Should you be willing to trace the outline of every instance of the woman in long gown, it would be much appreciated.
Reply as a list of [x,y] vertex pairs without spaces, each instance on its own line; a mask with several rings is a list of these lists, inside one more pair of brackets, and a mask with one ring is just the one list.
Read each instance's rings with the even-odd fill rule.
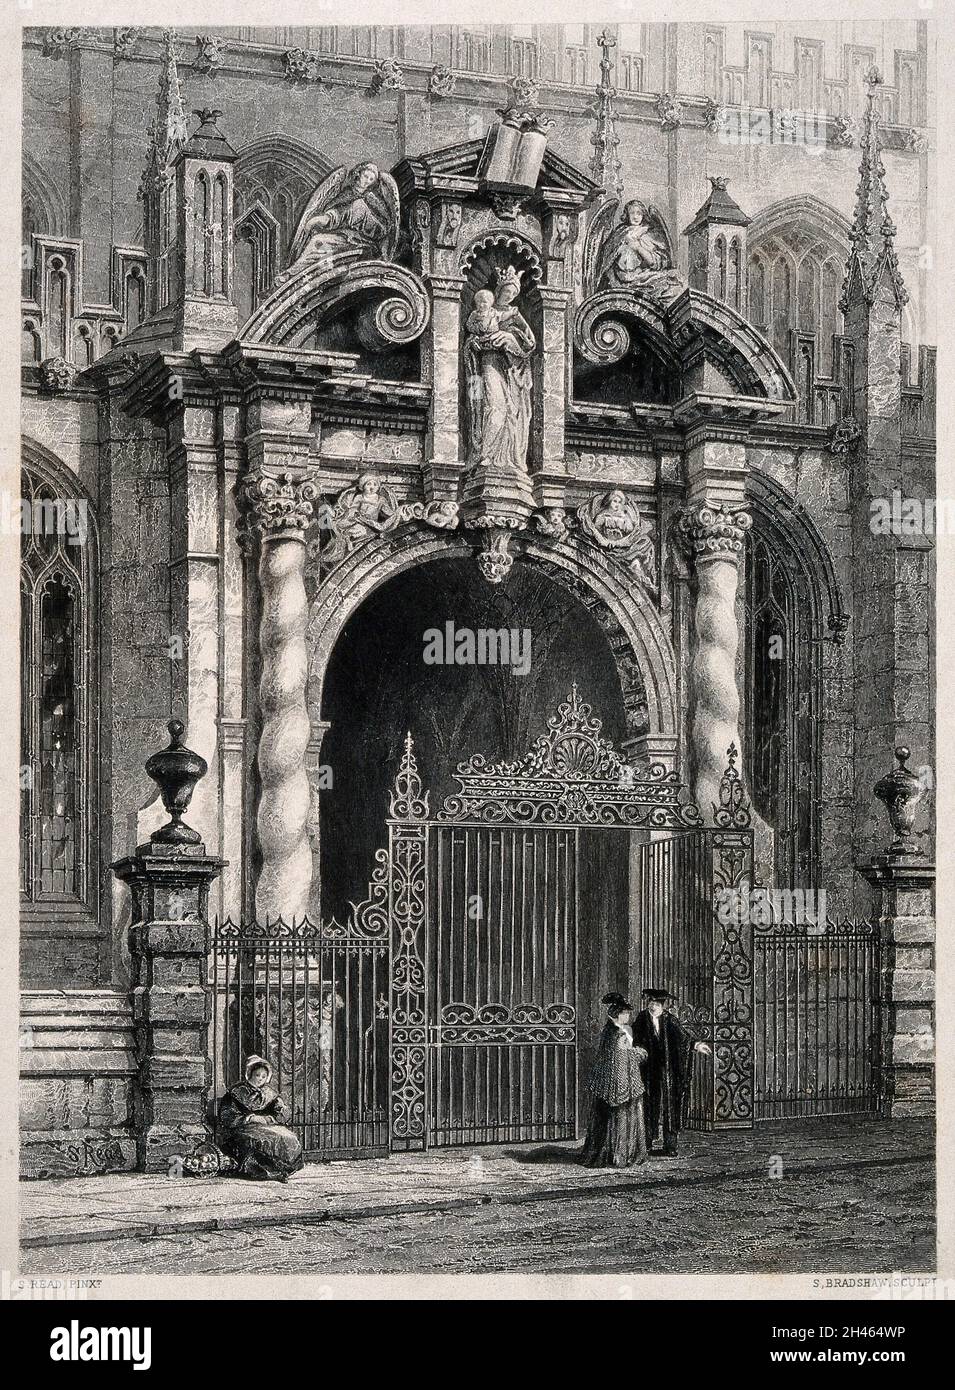
[[288,1176],[303,1166],[302,1143],[288,1126],[292,1118],[291,1110],[280,1094],[270,1086],[272,1067],[265,1059],[252,1054],[246,1059],[245,1080],[230,1089],[221,1102],[218,1118],[222,1148],[237,1161],[239,1176],[253,1179],[287,1181]]
[[633,1015],[632,1005],[619,994],[612,993],[603,997],[602,1003],[607,1006],[608,1019],[601,1037],[597,1056],[588,1087],[592,1100],[592,1108],[581,1159],[583,1166],[625,1168],[645,1162],[647,1153],[643,1106],[644,1088],[641,1073],[641,1062],[648,1056],[644,1049],[634,1046],[631,1023]]
[[526,473],[532,410],[533,373],[531,359],[537,343],[534,333],[514,303],[521,291],[520,276],[512,266],[498,273],[493,313],[469,315],[464,357],[468,399],[469,453],[471,462],[509,473]]

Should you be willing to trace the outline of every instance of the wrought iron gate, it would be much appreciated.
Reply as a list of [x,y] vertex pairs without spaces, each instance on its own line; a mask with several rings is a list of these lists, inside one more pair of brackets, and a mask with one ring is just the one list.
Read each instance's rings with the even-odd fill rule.
[[691,1129],[748,1128],[753,1124],[753,963],[751,934],[747,921],[732,908],[752,882],[753,836],[735,748],[731,747],[713,827],[678,828],[655,832],[648,842],[636,845],[633,891],[634,973],[641,982],[651,981],[673,994],[677,1015],[698,1038],[712,1046],[713,1061],[695,1053],[686,1122]]
[[[490,764],[478,754],[457,767],[458,790],[432,814],[409,734],[391,801],[389,844],[374,890],[392,925],[391,1062],[391,1143],[393,1148],[568,1138],[577,1133],[579,839],[582,829],[640,831],[646,879],[645,935],[670,956],[671,974],[658,957],[646,956],[642,983],[670,982],[703,1036],[713,1041],[714,1059],[697,1086],[695,1116],[700,1126],[752,1124],[752,960],[744,932],[715,926],[714,894],[721,885],[735,885],[750,872],[752,836],[735,767],[729,767],[716,830],[702,827],[676,776],[658,765],[639,769],[626,765],[601,735],[601,725],[574,689],[525,756],[511,763]],[[669,938],[658,935],[668,913]]]
[[577,1134],[581,836],[592,831],[627,832],[632,926],[629,961],[607,985],[664,985],[677,997],[683,1017],[713,1047],[712,1059],[698,1059],[689,1120],[699,1127],[749,1127],[753,1118],[753,959],[747,925],[720,919],[717,894],[749,883],[753,840],[732,749],[714,827],[704,827],[675,774],[659,765],[631,767],[601,735],[601,724],[574,689],[522,759],[493,765],[477,754],[457,767],[458,790],[432,812],[409,734],[391,795],[387,847],[379,850],[367,895],[352,908],[347,924],[224,923],[213,931],[213,1068],[218,1095],[237,1080],[249,1052],[268,1057],[308,1154],[321,1156],[460,1144],[560,1140]]
[[576,1134],[577,1088],[576,976],[577,972],[577,835],[573,829],[496,827],[477,824],[436,825],[431,830],[429,880],[433,885],[427,1003],[429,1070],[428,1146],[571,1138]]
[[292,1124],[308,1156],[315,1158],[352,1153],[386,1153],[388,1145],[388,1045],[389,943],[385,919],[354,920],[345,928],[338,924],[226,922],[214,926],[212,944],[212,1043],[215,1092],[220,1096],[241,1078],[245,1059],[250,1053],[265,1057],[273,1066],[273,1084],[293,1110]]
[[810,926],[779,922],[753,926],[755,974],[755,1116],[760,1119],[878,1112],[880,1104],[880,1018],[879,1005],[880,945],[877,923],[848,921]]

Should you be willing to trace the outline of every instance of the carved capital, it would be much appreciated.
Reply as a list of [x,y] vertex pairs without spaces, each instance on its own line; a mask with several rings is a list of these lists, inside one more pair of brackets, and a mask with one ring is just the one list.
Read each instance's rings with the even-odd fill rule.
[[313,517],[313,503],[318,496],[317,486],[304,476],[289,472],[270,473],[259,468],[246,474],[237,485],[237,495],[242,513],[242,523],[239,533],[240,542],[247,551],[256,538],[263,544],[273,540],[296,539],[304,541],[305,533]]
[[744,510],[726,504],[714,505],[695,503],[685,509],[677,524],[677,536],[686,553],[699,564],[715,560],[737,562],[742,552],[746,533],[752,527],[752,516]]

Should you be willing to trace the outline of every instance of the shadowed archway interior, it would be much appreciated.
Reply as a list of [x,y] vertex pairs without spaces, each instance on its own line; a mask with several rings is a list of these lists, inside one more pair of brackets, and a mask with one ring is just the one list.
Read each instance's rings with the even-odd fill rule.
[[[389,795],[406,732],[411,731],[422,777],[434,811],[444,796],[454,790],[453,767],[475,752],[493,760],[517,758],[545,728],[547,719],[575,683],[604,725],[604,735],[619,748],[627,727],[616,668],[606,639],[587,609],[553,580],[519,561],[503,585],[489,586],[471,561],[438,560],[400,574],[372,594],[355,613],[335,647],[325,682],[323,716],[330,724],[322,746],[322,761],[332,782],[322,796],[322,857],[323,917],[342,916],[350,899],[362,892],[383,836]],[[486,630],[519,632],[529,654],[525,675],[512,664],[430,664],[424,660],[426,633],[435,630],[444,636],[450,623],[456,634]]]
[[[546,728],[547,718],[567,696],[574,681],[603,724],[603,734],[619,748],[627,730],[617,670],[605,636],[591,614],[554,580],[519,560],[502,586],[488,586],[471,560],[442,559],[402,573],[374,592],[351,618],[335,648],[324,687],[324,716],[330,726],[323,742],[322,763],[330,770],[332,785],[322,793],[321,848],[323,919],[346,919],[349,901],[362,898],[378,846],[385,844],[389,794],[407,730],[412,733],[421,774],[435,812],[444,796],[457,789],[452,776],[455,765],[477,751],[492,761],[518,758]],[[628,919],[628,836],[582,831],[578,889],[581,927],[578,1004],[585,1076],[589,1040],[600,1023],[599,996],[608,988],[626,988]],[[445,631],[448,623],[457,631],[487,629],[529,632],[529,668],[524,676],[501,664],[435,665],[423,661],[426,631]]]

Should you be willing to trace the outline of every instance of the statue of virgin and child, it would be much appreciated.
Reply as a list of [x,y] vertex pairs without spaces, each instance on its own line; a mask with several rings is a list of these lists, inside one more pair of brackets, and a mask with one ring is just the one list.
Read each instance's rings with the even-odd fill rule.
[[521,274],[511,265],[497,269],[493,278],[494,290],[483,286],[474,293],[472,309],[465,323],[464,370],[467,400],[469,463],[504,473],[526,473],[532,413],[533,387],[532,357],[537,345],[535,335],[515,303],[521,293]]

